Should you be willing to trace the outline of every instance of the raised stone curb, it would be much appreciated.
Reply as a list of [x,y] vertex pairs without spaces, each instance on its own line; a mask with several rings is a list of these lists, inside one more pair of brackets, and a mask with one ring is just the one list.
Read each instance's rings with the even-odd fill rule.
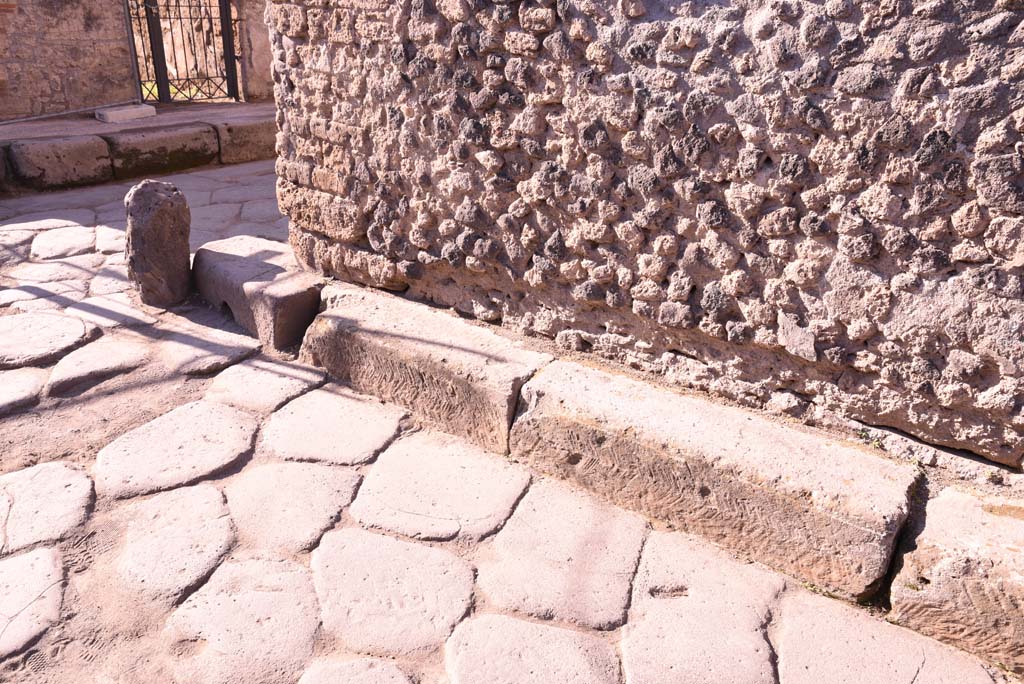
[[219,151],[217,135],[213,127],[207,124],[198,123],[178,126],[147,129],[134,129],[103,135],[109,145],[115,177],[121,179],[143,175],[170,172],[211,163],[216,159]]
[[464,437],[488,450],[507,453],[508,435],[520,388],[531,375],[551,360],[550,356],[516,347],[506,338],[442,312],[394,296],[376,293],[355,286],[339,285],[330,289],[327,310],[316,317],[302,344],[302,358],[324,368],[334,377],[348,381],[353,387],[409,408],[414,414],[449,433]]
[[50,139],[30,140],[11,143],[9,153],[13,174],[24,183],[36,190],[46,190],[107,182],[113,178],[113,169],[106,140],[98,136],[88,135]]
[[272,118],[252,121],[214,124],[219,140],[220,163],[225,164],[234,164],[274,158],[275,154],[276,123]]
[[762,415],[665,390],[637,380],[559,360],[546,367],[523,388],[523,408],[511,431],[512,457],[552,475],[570,480],[617,503],[686,529],[847,598],[873,594],[889,566],[895,540],[907,516],[909,497],[917,479],[915,469],[881,458],[853,445],[773,421]]

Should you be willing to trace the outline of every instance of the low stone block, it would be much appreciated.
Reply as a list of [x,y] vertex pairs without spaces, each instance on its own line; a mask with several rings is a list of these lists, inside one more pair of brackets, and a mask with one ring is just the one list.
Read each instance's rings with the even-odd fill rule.
[[318,312],[320,303],[320,279],[311,274],[299,271],[286,244],[249,236],[239,236],[204,244],[196,253],[193,262],[194,279],[200,294],[215,307],[227,306],[238,323],[266,344],[278,349],[285,349],[298,343]]
[[666,390],[630,378],[558,360],[539,373],[523,388],[523,408],[511,431],[512,457],[549,474],[573,481],[617,503],[675,525],[841,595],[856,598],[872,594],[887,570],[897,535],[907,517],[909,497],[917,479],[915,469],[889,461],[855,445],[768,419],[763,415]]
[[250,121],[214,124],[220,142],[220,160],[222,164],[234,164],[275,158],[276,125],[274,118]]
[[513,341],[453,316],[395,296],[347,285],[332,286],[329,308],[318,316],[307,332],[302,349],[303,359],[325,368],[331,375],[348,381],[353,387],[407,407],[419,417],[449,433],[464,437],[489,450],[505,454],[508,449],[508,433],[521,385],[552,358],[548,355],[518,348]]
[[99,109],[94,112],[95,118],[101,122],[110,123],[117,123],[155,116],[157,112],[154,106],[145,104],[135,104],[122,106],[110,107]]
[[219,149],[216,131],[209,125],[197,123],[180,126],[123,131],[104,135],[109,147],[115,177],[120,179],[149,174],[164,173],[212,163],[217,159]]
[[904,556],[902,566],[891,586],[892,621],[961,648],[1020,674],[1024,674],[1024,562],[1024,502],[997,498],[981,498],[948,487],[927,504],[924,528],[914,541],[914,549]]
[[40,190],[101,183],[113,178],[113,169],[107,143],[103,138],[96,136],[75,136],[70,137],[13,142],[10,146],[9,155],[13,174],[21,183]]

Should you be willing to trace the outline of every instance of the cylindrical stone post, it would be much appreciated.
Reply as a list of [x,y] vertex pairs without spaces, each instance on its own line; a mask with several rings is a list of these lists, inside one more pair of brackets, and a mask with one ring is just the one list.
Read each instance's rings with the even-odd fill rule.
[[179,303],[189,296],[191,285],[189,240],[191,215],[185,196],[173,184],[146,179],[133,187],[124,198],[127,211],[127,235],[125,252],[129,277],[144,303],[154,306],[166,307]]

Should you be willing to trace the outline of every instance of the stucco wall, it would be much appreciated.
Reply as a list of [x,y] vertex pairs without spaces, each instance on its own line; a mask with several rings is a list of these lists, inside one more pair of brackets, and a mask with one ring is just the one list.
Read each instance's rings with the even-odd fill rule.
[[1019,466],[1024,450],[1024,142],[1024,4],[1018,0],[944,2],[751,0],[532,0],[310,0],[269,5],[279,123],[279,200],[291,219],[291,241],[305,264],[340,278],[395,290],[662,375],[674,382],[808,418],[824,409]]

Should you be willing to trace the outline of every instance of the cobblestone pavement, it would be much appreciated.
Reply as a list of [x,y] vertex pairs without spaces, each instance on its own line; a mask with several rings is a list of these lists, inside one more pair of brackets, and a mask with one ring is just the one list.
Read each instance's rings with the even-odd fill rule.
[[[0,403],[3,458],[0,473],[0,681],[117,683],[512,684],[833,683],[977,683],[1003,680],[970,656],[883,621],[867,611],[818,594],[758,565],[742,563],[704,541],[670,531],[456,438],[420,426],[402,409],[333,383],[318,370],[262,354],[221,315],[197,303],[169,312],[139,307],[128,294],[120,253],[119,185],[4,203],[0,326]],[[285,230],[273,205],[270,163],[183,174],[174,178],[193,204],[196,243],[248,231],[283,240]]]

